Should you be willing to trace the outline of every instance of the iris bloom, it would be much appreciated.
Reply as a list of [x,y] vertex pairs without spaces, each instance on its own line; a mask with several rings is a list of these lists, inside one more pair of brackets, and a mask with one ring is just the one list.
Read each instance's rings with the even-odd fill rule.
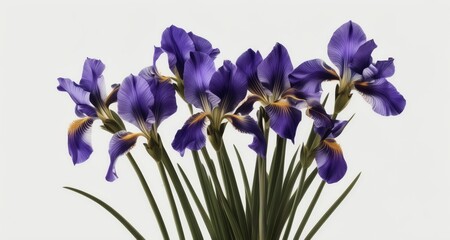
[[84,63],[82,77],[79,84],[78,84],[67,78],[58,78],[59,83],[58,90],[67,92],[76,105],[75,112],[80,119],[75,120],[70,126],[68,132],[68,146],[70,155],[74,164],[78,164],[87,160],[93,151],[90,141],[91,137],[90,131],[94,120],[99,119],[104,120],[108,119],[111,114],[108,107],[111,103],[116,101],[117,97],[118,86],[114,86],[112,91],[107,97],[104,79],[102,74],[106,66],[100,60],[87,58]]
[[175,113],[177,108],[175,97],[175,91],[171,83],[165,82],[160,82],[153,77],[148,75],[145,69],[138,76],[132,75],[125,78],[117,94],[118,108],[119,115],[125,120],[139,128],[140,132],[135,133],[124,131],[117,132],[111,139],[109,148],[110,164],[106,177],[107,181],[114,181],[117,177],[115,166],[118,157],[127,152],[134,146],[139,136],[143,136],[149,141],[154,140],[157,136],[157,129],[163,120]]
[[347,170],[347,165],[343,156],[343,152],[340,146],[335,140],[342,132],[349,121],[334,120],[330,115],[328,115],[319,102],[312,102],[306,113],[314,120],[314,130],[321,138],[320,143],[316,149],[315,159],[316,159],[319,176],[328,183],[334,183],[339,181],[345,174]]
[[292,72],[293,68],[289,55],[285,47],[278,42],[267,57],[263,60],[261,54],[250,49],[243,53],[237,60],[237,67],[244,72],[248,81],[248,90],[252,93],[238,111],[243,114],[248,114],[253,108],[253,104],[257,101],[261,102],[270,118],[270,127],[280,136],[294,141],[297,127],[301,119],[301,112],[298,108],[302,105],[306,104],[306,99],[315,99],[320,97],[320,91],[315,92],[291,82],[288,76]]
[[376,113],[386,116],[400,114],[403,110],[406,104],[405,100],[392,84],[388,82],[386,78],[390,77],[395,73],[394,59],[390,58],[386,60],[373,63],[371,53],[377,46],[373,40],[366,41],[366,37],[363,31],[359,25],[350,21],[339,28],[335,31],[328,45],[328,55],[330,59],[337,68],[337,72],[320,59],[316,59],[305,62],[295,69],[291,76],[292,81],[312,89],[320,90],[320,85],[323,80],[339,80],[340,83],[337,101],[337,112],[343,109],[348,102],[351,90],[356,89],[372,107]]
[[[177,133],[172,143],[173,148],[178,151],[183,155],[186,148],[193,150],[199,150],[205,145],[206,139],[204,131],[207,120],[209,120],[208,134],[213,135],[218,133],[221,137],[222,127],[222,121],[227,120],[239,131],[255,135],[254,136],[253,142],[248,146],[260,155],[265,155],[266,147],[266,143],[264,137],[255,120],[247,115],[242,115],[233,113],[234,110],[245,97],[247,92],[247,81],[245,75],[233,64],[229,61],[224,61],[224,65],[216,71],[213,60],[210,55],[200,52],[191,52],[190,57],[185,65],[184,74],[185,89],[184,90],[186,101],[202,111],[191,116]],[[213,144],[214,148],[221,147]],[[220,139],[215,139],[217,144]]]

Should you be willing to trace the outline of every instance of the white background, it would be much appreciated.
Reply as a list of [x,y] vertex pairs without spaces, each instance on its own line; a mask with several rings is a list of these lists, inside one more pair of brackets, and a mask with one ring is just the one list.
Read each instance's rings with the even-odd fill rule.
[[[338,140],[344,150],[349,169],[344,179],[336,184],[326,187],[310,222],[316,220],[359,172],[363,172],[359,182],[349,196],[317,234],[315,239],[450,239],[450,182],[449,177],[450,159],[449,146],[450,120],[448,94],[450,87],[450,30],[449,3],[425,1],[378,1],[372,3],[360,1],[317,1],[313,3],[250,1],[225,1],[218,3],[206,1],[163,1],[153,2],[129,1],[122,3],[115,1],[46,1],[21,1],[0,4],[0,239],[131,239],[131,235],[107,212],[87,199],[61,187],[72,186],[92,193],[112,205],[134,224],[148,239],[160,239],[159,230],[136,177],[125,157],[120,158],[117,167],[119,178],[114,184],[103,180],[109,161],[107,150],[110,135],[99,128],[99,123],[94,124],[92,142],[95,150],[88,162],[74,167],[68,154],[66,141],[67,127],[75,118],[74,105],[66,93],[58,92],[56,78],[62,76],[78,81],[81,76],[82,64],[86,57],[99,58],[107,65],[104,75],[108,84],[121,82],[125,76],[151,64],[153,45],[159,45],[162,31],[172,24],[205,37],[222,51],[216,63],[218,67],[223,59],[235,60],[247,48],[259,49],[265,57],[277,41],[288,47],[294,66],[313,58],[321,58],[329,62],[326,47],[334,30],[350,19],[361,25],[369,39],[374,38],[379,47],[373,54],[375,60],[395,57],[396,73],[390,80],[406,98],[408,104],[402,115],[388,118],[376,115],[357,93],[342,117],[357,115]],[[170,211],[155,164],[138,145],[133,151],[146,175],[166,219],[171,236],[176,239],[175,227],[170,223]],[[161,126],[161,133],[168,148],[176,131],[188,115],[184,104],[179,101],[179,112]],[[236,133],[230,127],[226,141],[236,143],[244,154],[253,154],[245,148],[252,137]],[[194,182],[196,178],[189,153],[184,159],[172,150],[173,162],[182,164]],[[290,152],[304,139],[311,123],[306,120],[301,123],[295,145],[289,144]],[[252,171],[254,158],[248,157],[247,171]]]

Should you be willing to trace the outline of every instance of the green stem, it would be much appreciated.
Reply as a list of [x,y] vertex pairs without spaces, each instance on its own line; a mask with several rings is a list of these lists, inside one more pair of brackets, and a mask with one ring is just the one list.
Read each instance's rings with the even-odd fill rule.
[[259,222],[258,220],[259,226],[259,240],[265,240],[266,238],[265,234],[266,234],[266,202],[266,163],[265,158],[261,157],[258,158],[259,178]]
[[164,239],[170,239],[163,219],[156,202],[150,189],[140,169],[135,160],[131,154],[132,153],[127,153],[126,155],[133,167],[138,177],[146,195],[149,202],[152,208]]
[[306,176],[307,169],[306,167],[302,167],[301,172],[300,182],[298,188],[297,192],[296,192],[291,210],[289,214],[290,217],[289,218],[288,223],[286,227],[285,233],[283,239],[283,240],[287,240],[288,237],[292,226],[295,214],[296,208],[297,210],[298,205],[295,204],[302,193],[303,191],[303,187]]

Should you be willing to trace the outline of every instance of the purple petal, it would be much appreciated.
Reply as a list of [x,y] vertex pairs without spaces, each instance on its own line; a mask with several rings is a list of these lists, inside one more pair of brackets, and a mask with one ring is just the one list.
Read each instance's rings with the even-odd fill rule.
[[340,135],[347,125],[349,121],[343,120],[333,120],[333,125],[334,125],[332,129],[329,137],[331,138],[335,138],[339,136]]
[[326,80],[338,80],[339,78],[338,74],[329,66],[322,60],[318,59],[314,59],[305,62],[301,64],[289,75],[289,79],[291,83],[291,86],[297,89],[302,92],[310,93],[317,93],[322,91],[321,83]]
[[[314,126],[317,128],[322,128],[331,129],[333,126],[333,122],[329,114],[328,114],[320,103],[321,102],[313,101],[315,102],[310,102],[309,105],[308,109],[306,113],[309,116],[314,120]],[[321,135],[322,139],[324,136]]]
[[117,94],[120,88],[120,84],[116,84],[112,85],[112,90],[108,95],[105,100],[105,104],[107,107],[111,104],[117,102]]
[[87,116],[96,117],[96,110],[91,104],[89,100],[89,92],[86,91],[80,86],[69,79],[67,78],[58,78],[59,84],[57,88],[60,91],[66,91],[75,103],[76,105],[75,111],[77,115],[77,116],[82,117]]
[[328,55],[330,59],[338,68],[342,77],[345,68],[346,69],[350,66],[348,66],[352,60],[354,55],[358,49],[362,44],[366,42],[366,37],[363,31],[359,25],[350,21],[349,21],[337,29],[334,33],[328,45]]
[[172,25],[163,32],[161,43],[161,48],[168,54],[169,66],[173,73],[179,76],[183,79],[184,67],[185,62],[189,57],[189,53],[196,50],[193,42],[185,30]]
[[226,113],[233,111],[237,106],[245,97],[247,93],[247,80],[244,74],[233,64],[229,61],[224,61],[224,65],[217,70],[212,77],[209,88],[211,92],[219,98],[220,98],[219,108],[223,110]]
[[260,81],[257,75],[257,68],[262,61],[262,57],[259,51],[256,52],[251,49],[249,49],[241,55],[236,61],[236,65],[246,76],[248,84],[248,88],[251,93],[256,94],[262,96],[267,96],[271,94],[269,90],[264,87]]
[[403,96],[398,92],[394,86],[385,79],[381,78],[382,79],[378,79],[370,81],[355,81],[354,85],[356,89],[360,92],[366,101],[371,104],[374,111],[384,116],[397,115],[401,113],[405,109],[406,102]]
[[287,138],[294,142],[295,135],[296,133],[297,127],[301,119],[301,112],[297,109],[291,106],[288,102],[284,101],[280,101],[273,103],[266,106],[265,109],[268,114],[270,118],[270,126],[280,137]]
[[79,119],[75,120],[70,126],[68,132],[68,143],[69,153],[72,158],[74,165],[81,163],[87,160],[93,151],[91,144],[91,129],[94,119],[90,117],[86,117]]
[[267,144],[265,140],[264,136],[258,125],[254,119],[247,115],[243,116],[239,115],[230,115],[229,114],[228,119],[235,128],[239,131],[245,133],[253,134],[254,135],[253,142],[248,146],[252,149],[259,155],[265,157],[266,152],[267,148]]
[[139,128],[143,131],[150,129],[152,124],[156,121],[153,113],[150,108],[154,103],[154,97],[151,91],[149,83],[143,78],[139,76],[131,75],[125,78],[120,88],[117,96],[118,100],[118,112],[121,117],[125,120],[133,124]]
[[179,152],[183,156],[186,148],[193,150],[198,150],[205,146],[206,140],[204,130],[206,115],[205,113],[197,113],[190,117],[186,122],[182,128],[178,130],[172,143],[172,147]]
[[372,59],[371,55],[373,51],[377,46],[374,41],[375,40],[369,40],[360,46],[354,55],[349,66],[352,70],[358,73],[360,73],[372,63]]
[[220,52],[221,51],[217,48],[213,49],[212,46],[212,44],[207,40],[206,39],[196,35],[194,33],[190,32],[188,34],[190,38],[191,38],[193,42],[195,47],[195,51],[203,52],[204,53],[208,55],[212,58],[214,59]]
[[186,101],[192,104],[196,107],[200,109],[204,109],[208,106],[204,106],[207,102],[210,106],[208,107],[212,108],[216,106],[220,101],[220,99],[209,91],[209,88],[212,75],[215,73],[215,68],[214,64],[213,59],[206,54],[199,52],[192,52],[189,60],[185,63],[184,82],[184,90]]
[[253,109],[253,104],[257,101],[261,101],[261,97],[257,95],[251,95],[236,109],[235,113],[237,113],[243,115],[248,115]]
[[90,92],[90,101],[94,106],[99,107],[103,102],[106,97],[106,91],[105,93],[106,88],[104,80],[102,74],[106,66],[99,60],[95,59],[87,58],[84,63],[82,77],[80,81],[80,86],[86,91]]
[[157,127],[161,124],[161,122],[176,112],[177,108],[176,102],[175,91],[173,85],[168,82],[160,82],[155,79],[149,81],[154,98],[154,103],[151,107],[151,111],[153,112],[155,119],[155,123]]
[[377,61],[375,64],[375,66],[378,71],[376,77],[377,78],[387,78],[392,76],[395,72],[394,59],[392,58],[387,59],[389,60],[381,61]]
[[329,184],[337,182],[344,176],[347,170],[347,165],[345,160],[343,154],[341,147],[336,142],[334,139],[325,139],[319,148],[316,153],[316,159],[318,170],[319,176],[325,181]]
[[288,77],[288,75],[292,72],[293,68],[289,55],[286,48],[282,44],[277,43],[274,47],[270,54],[258,65],[257,71],[258,77],[264,87],[271,91],[276,97],[280,96],[282,92],[290,87],[290,83]]
[[118,157],[124,154],[130,150],[135,144],[138,137],[142,134],[138,133],[131,133],[123,130],[114,134],[110,141],[109,147],[110,163],[107,173],[106,178],[107,181],[111,182],[117,179],[118,177],[116,173],[115,166]]

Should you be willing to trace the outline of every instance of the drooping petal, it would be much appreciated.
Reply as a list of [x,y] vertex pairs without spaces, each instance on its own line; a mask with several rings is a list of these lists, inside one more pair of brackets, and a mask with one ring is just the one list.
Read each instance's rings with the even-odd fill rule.
[[161,43],[161,48],[166,52],[168,56],[169,66],[173,73],[179,76],[183,79],[184,67],[185,62],[189,57],[189,53],[196,50],[193,42],[185,30],[184,30],[173,25],[166,29],[163,33]]
[[318,59],[314,59],[305,62],[301,64],[289,75],[289,79],[291,83],[291,86],[297,89],[302,92],[311,93],[317,93],[322,91],[321,83],[326,80],[338,80],[339,78],[338,74],[329,66],[322,60]]
[[361,45],[355,53],[353,57],[349,66],[352,70],[358,73],[360,73],[372,63],[372,59],[371,55],[373,51],[377,46],[374,41],[375,40],[369,40]]
[[86,91],[90,92],[90,101],[94,106],[99,107],[106,98],[106,88],[103,76],[102,74],[105,68],[105,66],[100,60],[96,59],[87,58],[84,63],[82,77],[80,81],[80,86]]
[[70,126],[68,132],[68,143],[69,153],[72,158],[73,164],[78,164],[83,162],[87,160],[93,151],[91,144],[91,129],[94,119],[90,117],[87,117],[75,120]]
[[205,125],[206,113],[197,113],[192,116],[187,120],[182,128],[178,130],[172,143],[172,147],[179,152],[183,156],[186,148],[193,150],[198,150],[205,146],[206,140],[204,131]]
[[121,117],[125,120],[133,124],[139,128],[143,131],[150,129],[152,124],[156,121],[153,113],[150,108],[154,103],[154,97],[151,91],[150,86],[147,81],[143,77],[131,75],[125,78],[120,88],[117,96],[118,100],[118,112]]
[[207,54],[199,52],[192,52],[188,61],[187,60],[185,65],[184,80],[184,90],[186,101],[198,108],[205,110],[205,104],[209,104],[211,108],[215,107],[220,102],[219,98],[209,91],[209,88],[212,75],[215,73],[215,68],[213,60]]
[[252,93],[260,96],[271,95],[271,93],[268,89],[263,86],[258,77],[257,72],[257,68],[262,61],[262,57],[259,51],[254,52],[251,48],[246,51],[236,60],[236,65],[246,76],[248,84],[248,90]]
[[323,141],[323,142],[316,152],[316,159],[319,176],[325,181],[330,184],[337,182],[342,179],[345,174],[347,170],[347,165],[345,159],[344,159],[342,150],[339,144],[338,145],[334,139],[327,139]]
[[360,46],[366,41],[366,37],[363,31],[359,25],[350,21],[349,21],[337,29],[334,33],[328,45],[328,55],[330,59],[338,68],[342,77],[344,70],[348,68],[348,64],[352,61],[353,56]]
[[265,140],[264,136],[254,119],[247,115],[244,116],[240,115],[228,115],[227,117],[228,119],[235,128],[239,131],[245,133],[253,134],[254,135],[253,142],[248,146],[252,149],[259,155],[265,157],[266,152],[267,148],[267,144]]
[[266,106],[265,109],[269,116],[270,120],[270,126],[280,137],[287,138],[294,142],[295,135],[296,133],[297,127],[301,119],[301,112],[297,109],[291,106],[288,102],[284,101],[280,101],[273,103]]
[[191,38],[193,42],[195,47],[195,51],[203,52],[204,53],[208,55],[212,58],[214,59],[220,52],[221,51],[217,48],[212,49],[212,45],[209,41],[202,37],[198,36],[191,32],[188,33],[188,34],[190,38]]
[[382,79],[378,79],[370,81],[356,81],[354,85],[356,89],[360,92],[366,101],[371,104],[374,111],[384,116],[397,115],[401,113],[405,109],[406,102],[404,98],[397,90],[394,86],[385,79],[381,78]]
[[223,66],[216,71],[212,77],[209,88],[212,93],[221,99],[221,100],[218,106],[226,113],[233,111],[237,106],[245,97],[247,93],[247,80],[244,74],[233,64],[228,60],[224,61]]
[[96,110],[91,104],[89,100],[89,92],[86,91],[80,86],[69,79],[67,78],[58,78],[59,84],[57,88],[60,91],[66,91],[75,103],[76,105],[75,111],[77,115],[77,116],[82,117],[87,116],[96,117]]
[[154,102],[151,106],[151,111],[153,112],[155,119],[155,123],[158,128],[161,122],[176,112],[177,109],[175,93],[175,90],[172,84],[168,82],[160,82],[154,78],[153,80],[149,80],[150,84],[150,87],[154,97]]
[[288,77],[288,75],[292,72],[293,68],[289,55],[286,48],[281,44],[277,43],[267,57],[258,65],[257,71],[258,77],[264,87],[271,91],[276,97],[280,96],[282,92],[290,87],[290,83]]
[[130,150],[135,144],[138,137],[142,134],[138,133],[131,133],[123,130],[114,134],[110,141],[109,147],[110,163],[106,176],[107,181],[111,182],[117,179],[118,177],[116,173],[115,166],[118,157],[124,154]]
[[256,95],[251,95],[236,109],[235,113],[243,115],[247,115],[253,110],[253,106],[256,101],[262,101],[262,99],[260,96]]
[[376,78],[386,78],[391,77],[395,72],[394,58],[389,58],[388,60],[382,61],[377,61],[375,64],[376,69],[377,67],[378,72],[376,76]]

